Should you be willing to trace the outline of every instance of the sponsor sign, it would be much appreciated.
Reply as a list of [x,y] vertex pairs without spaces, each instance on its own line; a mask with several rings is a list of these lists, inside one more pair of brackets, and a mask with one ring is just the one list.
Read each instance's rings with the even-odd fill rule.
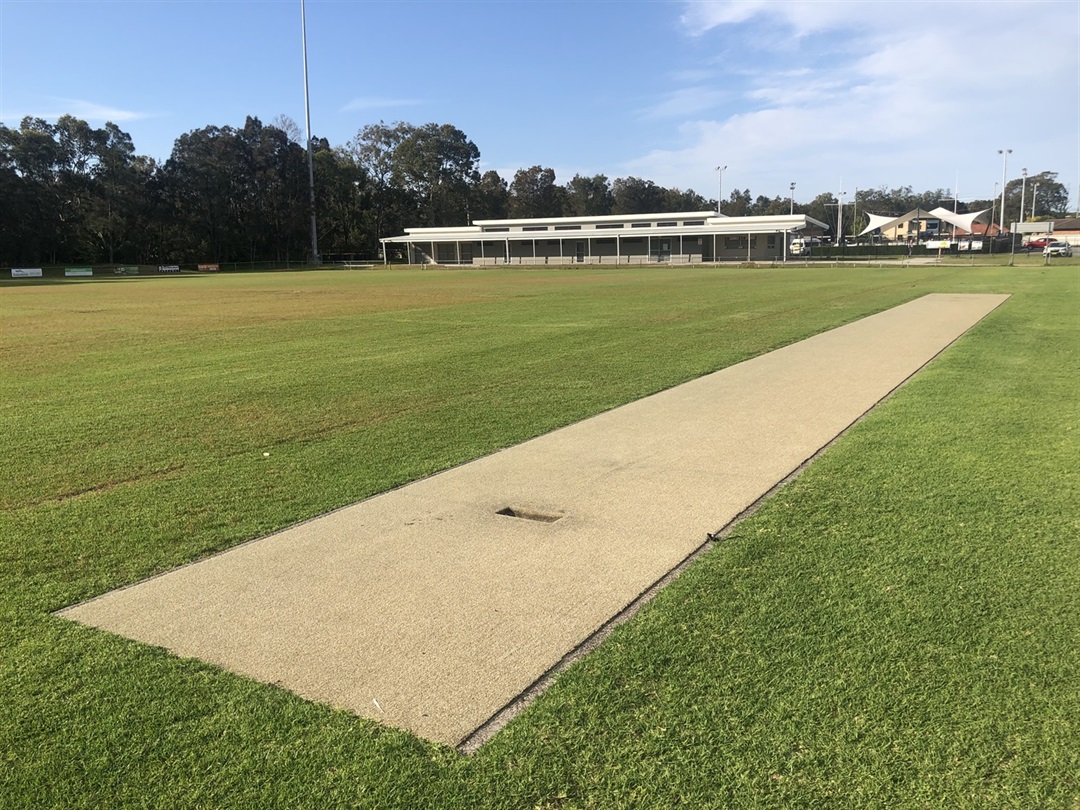
[[43,273],[42,268],[11,268],[11,274],[12,278],[20,278],[43,277]]
[[139,266],[119,266],[114,269],[114,274],[119,275],[139,275]]
[[930,249],[946,249],[951,246],[951,242],[948,240],[927,240],[924,245]]
[[93,269],[89,267],[69,267],[65,269],[65,276],[68,277],[93,276]]
[[219,272],[219,264],[214,263],[212,264],[197,264],[198,271],[203,272]]
[[157,272],[161,274],[168,273],[179,273],[180,269],[178,265],[163,265],[157,267]]
[[983,240],[972,240],[970,243],[970,250],[977,250],[981,251],[983,248]]

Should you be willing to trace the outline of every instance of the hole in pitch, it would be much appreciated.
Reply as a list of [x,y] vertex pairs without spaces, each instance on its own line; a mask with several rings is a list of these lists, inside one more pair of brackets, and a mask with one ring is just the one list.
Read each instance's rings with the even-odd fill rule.
[[526,508],[508,506],[498,510],[495,514],[511,517],[546,523],[552,523],[561,519],[564,515],[560,514],[546,513]]

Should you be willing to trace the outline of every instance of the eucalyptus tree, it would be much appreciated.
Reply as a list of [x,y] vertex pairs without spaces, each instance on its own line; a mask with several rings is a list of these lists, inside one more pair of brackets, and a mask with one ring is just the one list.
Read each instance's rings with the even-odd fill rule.
[[752,209],[753,205],[750,190],[747,189],[740,191],[737,187],[730,192],[728,200],[724,202],[723,210],[723,214],[727,216],[748,216],[752,214]]
[[478,167],[480,156],[479,148],[459,129],[449,124],[428,123],[411,129],[394,149],[394,177],[419,203],[419,215],[424,225],[441,226],[465,223],[469,218],[468,204],[470,187],[479,181]]
[[1068,216],[1069,196],[1067,188],[1057,181],[1058,172],[1044,171],[1027,177],[1026,182],[1020,177],[1007,182],[1005,192],[1005,222],[1009,223],[1022,221],[1020,215],[1020,207],[1023,202],[1025,220],[1032,220],[1033,202],[1035,220],[1044,220]]
[[263,125],[258,118],[248,117],[243,128],[208,126],[180,136],[163,168],[163,192],[171,214],[180,226],[173,246],[178,259],[236,261],[286,257],[300,250],[306,239],[306,174],[304,150],[277,127]]
[[398,122],[391,125],[381,122],[364,126],[345,147],[345,151],[363,173],[368,185],[367,205],[362,212],[367,232],[375,239],[398,234],[412,221],[416,205],[397,181],[396,158],[397,149],[414,128],[410,123]]
[[677,188],[663,189],[663,200],[659,212],[679,212],[708,210],[712,208],[710,201],[694,191],[689,189],[684,191]]
[[600,174],[588,177],[577,174],[566,184],[565,203],[565,213],[569,216],[601,216],[611,214],[614,202],[612,187],[606,175]]
[[25,118],[18,129],[0,125],[0,238],[0,261],[5,264],[33,263],[42,261],[51,251],[54,255],[57,249],[55,236],[59,221],[55,196],[52,189],[57,148],[48,124],[40,119]]
[[509,216],[516,218],[539,217],[555,217],[562,216],[564,207],[565,188],[556,185],[556,176],[554,170],[537,165],[529,168],[518,170],[509,186]]
[[136,155],[131,136],[109,121],[104,128],[105,135],[95,173],[96,187],[86,215],[86,229],[92,240],[98,259],[109,263],[142,261],[146,258],[147,244],[145,237],[150,215],[149,204],[150,182],[156,170],[156,163],[152,158]]
[[48,262],[114,260],[125,247],[124,257],[134,258],[137,250],[134,239],[141,216],[145,213],[143,186],[155,167],[149,159],[136,156],[130,137],[111,122],[98,129],[73,116],[63,115],[53,125],[40,118],[25,117],[17,130],[0,125],[0,219],[3,237],[3,256],[10,261]]
[[664,189],[657,185],[652,181],[634,177],[616,178],[612,185],[612,214],[629,214],[657,212],[663,210],[664,200]]
[[316,199],[320,246],[324,256],[335,254],[357,254],[374,255],[378,236],[366,227],[364,212],[372,207],[373,190],[363,169],[344,148],[317,149],[313,154],[316,188]]
[[489,219],[504,219],[509,217],[510,195],[507,182],[494,169],[484,172],[477,183],[472,187],[470,195],[470,221]]

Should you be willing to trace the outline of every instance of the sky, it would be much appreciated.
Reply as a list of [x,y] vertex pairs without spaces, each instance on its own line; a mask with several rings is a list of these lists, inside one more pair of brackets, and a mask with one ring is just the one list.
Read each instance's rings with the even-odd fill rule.
[[[795,181],[795,202],[807,202],[824,191],[850,197],[857,188],[947,189],[963,200],[991,197],[1002,178],[1055,170],[1080,208],[1080,3],[1075,0],[816,0],[572,0],[305,0],[311,133],[342,147],[368,123],[452,123],[479,147],[482,171],[494,169],[509,181],[517,170],[537,165],[555,170],[559,184],[578,174],[641,178],[715,198],[737,188],[786,200]],[[267,123],[284,114],[305,127],[301,0],[0,0],[0,123],[16,128],[25,115],[53,120],[66,112],[99,127],[110,120],[132,136],[137,152],[165,161],[178,135],[210,125],[241,127],[249,114]]]

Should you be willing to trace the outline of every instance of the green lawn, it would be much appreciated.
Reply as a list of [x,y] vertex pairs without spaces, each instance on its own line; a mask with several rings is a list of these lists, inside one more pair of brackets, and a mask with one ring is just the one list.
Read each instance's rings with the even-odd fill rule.
[[[972,807],[1080,807],[1080,270],[1076,264],[1032,261],[1016,267],[754,268],[339,271],[0,284],[0,758],[0,807]],[[58,608],[929,292],[1008,292],[1014,296],[852,431],[471,757],[300,699],[285,692],[50,616]]]

